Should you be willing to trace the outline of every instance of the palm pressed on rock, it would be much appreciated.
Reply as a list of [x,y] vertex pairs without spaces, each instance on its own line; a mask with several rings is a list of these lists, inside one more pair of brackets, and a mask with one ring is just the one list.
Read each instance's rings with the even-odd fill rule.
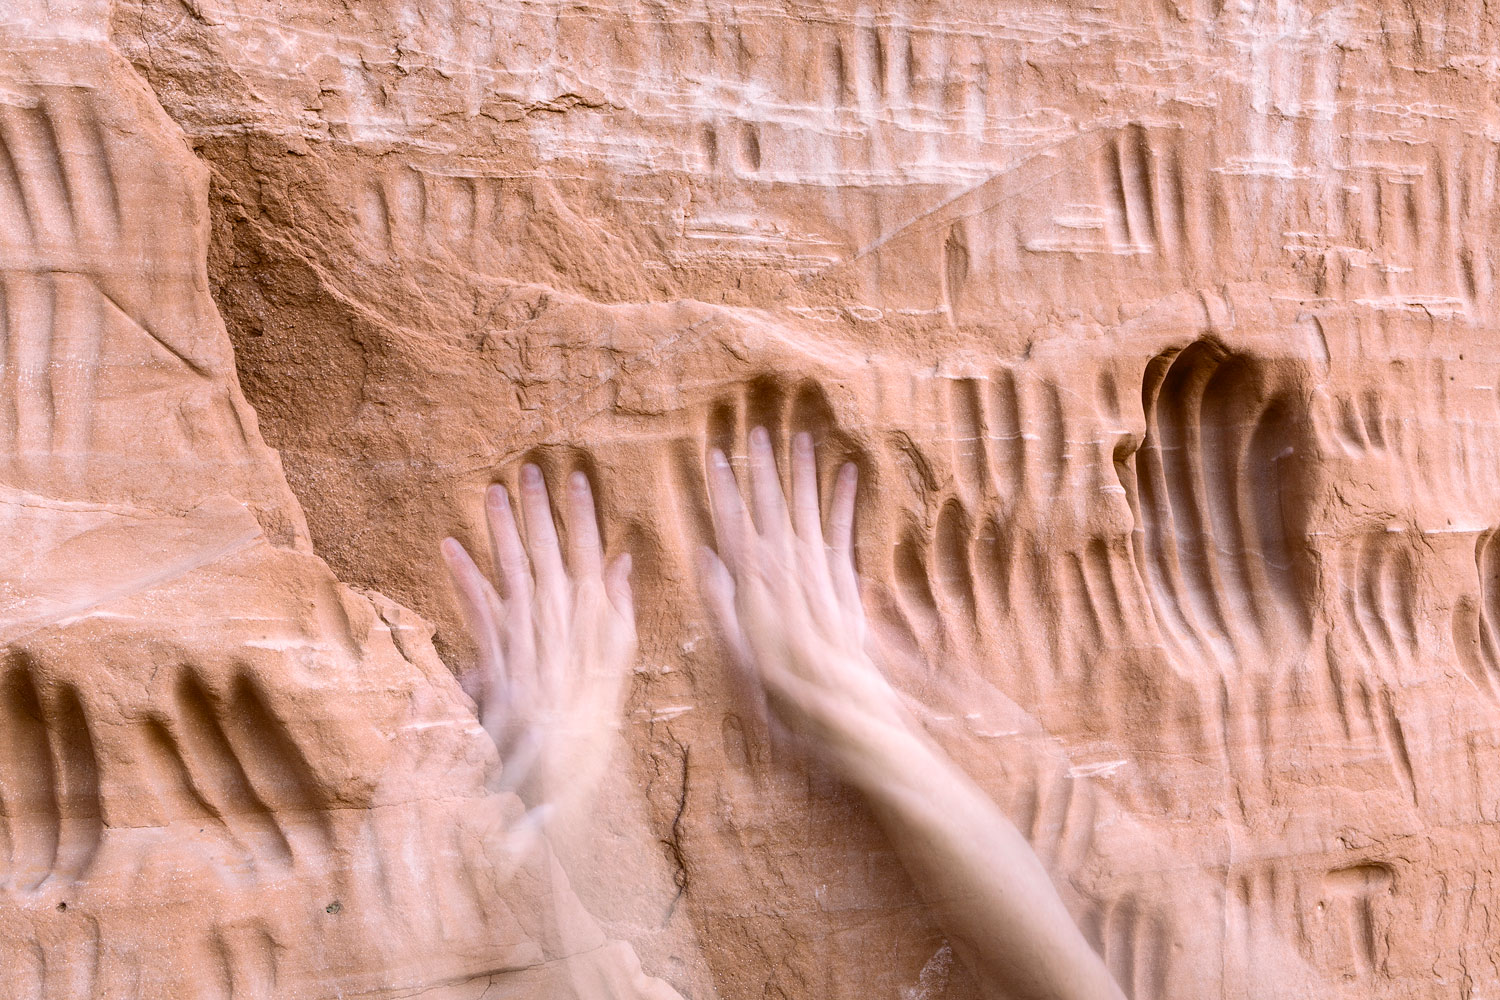
[[567,560],[551,512],[547,488],[539,468],[526,464],[521,473],[521,504],[525,529],[524,545],[505,488],[493,486],[487,496],[487,520],[500,589],[495,587],[456,540],[448,538],[442,546],[479,658],[468,685],[479,705],[481,722],[499,747],[504,765],[501,780],[533,809],[564,810],[586,798],[602,772],[618,722],[626,679],[636,652],[636,635],[628,553],[605,565],[591,488],[583,473],[574,472],[567,483]]
[[734,662],[774,716],[862,793],[955,948],[990,997],[1116,1000],[1124,995],[1079,930],[1030,844],[998,807],[919,731],[902,707],[902,698],[878,669],[879,647],[869,641],[853,559],[852,536],[856,477],[852,465],[842,468],[836,482],[825,543],[811,438],[801,433],[793,440],[790,510],[782,490],[767,431],[757,427],[749,437],[751,517],[725,456],[716,450],[709,455],[709,485],[719,554],[705,551],[701,559],[707,601]]
[[786,506],[767,433],[758,427],[750,439],[753,520],[725,456],[716,450],[710,456],[710,492],[720,553],[705,549],[701,554],[707,599],[735,664],[778,723],[829,756],[830,762],[849,780],[868,757],[862,751],[907,730],[899,695],[885,680],[872,657],[853,559],[852,534],[857,475],[854,464],[843,465],[836,482],[826,538],[822,524],[813,447],[809,435],[797,434],[793,444],[791,509]]

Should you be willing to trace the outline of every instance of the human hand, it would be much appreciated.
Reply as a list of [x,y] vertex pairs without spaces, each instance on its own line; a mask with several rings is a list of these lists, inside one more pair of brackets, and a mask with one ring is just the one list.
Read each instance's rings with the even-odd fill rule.
[[755,683],[776,719],[819,751],[866,799],[950,941],[987,996],[1124,999],[1106,968],[1083,937],[1026,838],[955,764],[923,738],[873,656],[851,553],[856,477],[852,465],[840,470],[831,504],[827,542],[822,528],[813,447],[806,433],[795,436],[792,449],[791,508],[789,512],[766,431],[757,427],[750,435],[750,470],[753,522],[723,453],[710,453],[709,487],[719,554],[703,550],[702,567],[709,606],[737,666]]
[[518,792],[528,807],[558,809],[587,798],[602,773],[619,719],[625,681],[637,646],[628,553],[605,566],[590,484],[582,473],[574,472],[567,483],[568,549],[566,567],[543,478],[538,467],[527,463],[521,470],[521,502],[526,534],[524,547],[505,489],[491,486],[486,505],[494,561],[504,593],[498,592],[455,538],[446,539],[441,548],[457,589],[468,628],[478,648],[478,662],[468,684],[479,705],[481,721],[501,752],[503,785]]
[[750,478],[753,520],[743,501],[737,481],[722,451],[710,452],[709,487],[718,552],[702,549],[701,568],[708,605],[736,666],[777,721],[829,760],[846,778],[858,784],[875,779],[871,760],[911,733],[898,694],[885,679],[871,654],[852,551],[852,533],[857,474],[854,464],[843,465],[835,484],[826,539],[822,526],[815,459],[810,435],[797,433],[792,444],[792,506],[788,509],[767,432],[758,426],[750,435]]

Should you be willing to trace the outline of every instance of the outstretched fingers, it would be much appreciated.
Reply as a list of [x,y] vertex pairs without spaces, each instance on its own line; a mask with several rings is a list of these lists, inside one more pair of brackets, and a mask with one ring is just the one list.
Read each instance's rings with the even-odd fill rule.
[[530,561],[522,541],[507,492],[503,487],[494,484],[487,493],[487,511],[495,562],[504,589],[505,615],[499,618],[499,632],[508,654],[506,665],[506,682],[518,689],[533,690],[537,682],[537,671],[534,635],[531,627],[532,605],[535,590]]
[[487,726],[496,722],[493,716],[495,709],[502,703],[505,665],[500,623],[503,617],[503,606],[500,598],[464,548],[456,539],[449,537],[441,545],[441,552],[460,599],[460,608],[478,648],[479,664],[476,700],[480,702]]
[[811,436],[804,432],[794,435],[792,447],[792,474],[793,522],[797,535],[805,542],[819,546],[823,543],[816,463]]
[[790,523],[786,503],[769,435],[764,427],[756,427],[751,431],[749,444],[752,500],[756,524],[763,536],[774,543],[784,544],[790,541]]
[[595,579],[601,577],[603,570],[602,547],[593,496],[588,478],[582,471],[575,471],[569,477],[567,491],[569,511],[568,531],[569,567],[576,579]]
[[854,463],[845,463],[838,473],[830,509],[828,538],[830,571],[841,603],[847,608],[857,607],[859,602],[857,578],[853,560],[853,525],[858,476]]
[[461,543],[451,536],[441,543],[441,552],[461,600],[462,611],[468,617],[475,637],[485,653],[493,649],[498,657],[500,651],[498,623],[502,607],[502,601]]
[[713,449],[710,453],[708,465],[708,488],[714,524],[715,539],[719,555],[731,570],[737,570],[744,564],[753,530],[738,483],[726,457],[721,450]]
[[605,568],[596,507],[589,480],[583,472],[575,471],[570,475],[568,484],[569,524],[568,536],[569,569],[576,580],[601,580],[607,597],[618,614],[634,629],[633,595],[630,580],[633,559],[628,552],[617,557]]
[[499,573],[505,600],[530,603],[532,581],[528,558],[520,537],[508,494],[502,485],[492,485],[487,494],[487,515],[495,564]]
[[552,515],[548,491],[540,469],[535,464],[524,464],[520,474],[523,515],[528,549],[535,578],[537,595],[546,595],[553,600],[559,600],[566,595],[566,576],[557,531]]

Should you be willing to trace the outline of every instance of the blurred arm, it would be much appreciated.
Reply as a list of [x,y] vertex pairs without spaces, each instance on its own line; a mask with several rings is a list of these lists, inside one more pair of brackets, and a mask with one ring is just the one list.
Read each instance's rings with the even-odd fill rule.
[[759,427],[751,434],[751,504],[748,510],[727,460],[717,451],[710,455],[710,489],[719,552],[702,553],[706,597],[735,663],[774,717],[862,793],[962,960],[971,968],[989,996],[1014,1000],[1108,1000],[1124,997],[1103,963],[1081,934],[1029,843],[991,800],[918,731],[870,655],[851,550],[856,471],[845,465],[837,479],[825,542],[811,440],[804,434],[794,439],[791,505],[783,493],[767,435]]

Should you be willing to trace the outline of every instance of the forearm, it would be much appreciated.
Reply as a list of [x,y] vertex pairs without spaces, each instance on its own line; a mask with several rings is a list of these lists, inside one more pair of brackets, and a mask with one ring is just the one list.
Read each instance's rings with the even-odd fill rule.
[[1100,1000],[1123,997],[1104,965],[1078,929],[1030,844],[988,797],[939,752],[909,732],[880,738],[847,774],[863,792],[922,895],[935,912],[952,945],[982,983],[988,996],[1019,1000]]

